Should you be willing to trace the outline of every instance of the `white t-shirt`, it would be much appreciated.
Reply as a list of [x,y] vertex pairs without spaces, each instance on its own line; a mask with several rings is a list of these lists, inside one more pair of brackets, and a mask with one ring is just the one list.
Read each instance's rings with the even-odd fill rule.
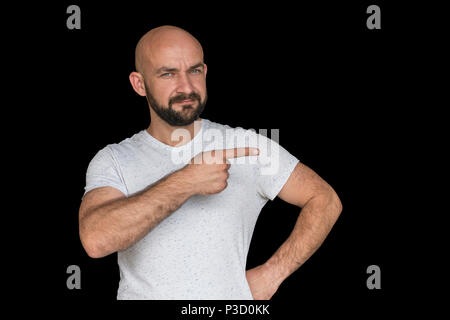
[[120,280],[117,299],[174,299],[253,300],[246,278],[246,260],[255,224],[261,210],[267,201],[275,198],[286,182],[299,160],[274,141],[253,131],[220,124],[201,118],[201,128],[191,141],[182,146],[174,147],[162,143],[144,130],[117,144],[111,144],[99,151],[90,163],[87,171],[85,193],[95,188],[109,186],[116,188],[128,197],[140,191],[169,174],[184,167],[198,152],[238,147],[258,147],[261,155],[230,159],[228,186],[222,192],[212,195],[196,195],[190,198],[139,241],[127,249],[117,253],[120,272]]

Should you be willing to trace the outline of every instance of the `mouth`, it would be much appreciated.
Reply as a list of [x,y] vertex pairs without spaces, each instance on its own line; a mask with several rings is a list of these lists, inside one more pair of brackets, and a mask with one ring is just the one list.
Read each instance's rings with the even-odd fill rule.
[[178,102],[175,103],[179,104],[189,104],[194,102],[194,100],[188,99],[186,100],[185,100]]

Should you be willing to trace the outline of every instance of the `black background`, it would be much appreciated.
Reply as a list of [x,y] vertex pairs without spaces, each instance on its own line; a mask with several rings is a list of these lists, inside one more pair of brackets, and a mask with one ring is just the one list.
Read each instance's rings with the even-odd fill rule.
[[[120,305],[126,310],[146,310],[146,304],[131,305],[115,302],[119,276],[115,254],[101,259],[90,259],[84,251],[78,237],[78,210],[83,192],[87,165],[97,151],[107,144],[118,142],[147,127],[150,121],[147,101],[132,90],[127,77],[134,68],[134,48],[140,37],[151,28],[166,24],[172,24],[186,29],[202,43],[208,68],[207,83],[209,99],[202,118],[236,127],[280,130],[280,144],[330,183],[341,198],[344,211],[321,248],[296,272],[283,283],[271,301],[279,314],[300,313],[307,310],[365,316],[386,313],[388,309],[400,306],[399,297],[414,293],[407,289],[410,242],[406,237],[406,221],[411,214],[405,207],[411,195],[402,188],[409,176],[404,155],[415,139],[412,101],[418,102],[413,79],[422,66],[417,63],[429,39],[414,21],[411,11],[417,7],[378,1],[370,2],[258,3],[228,2],[174,4],[125,2],[118,4],[62,1],[58,4],[36,6],[16,22],[17,27],[29,22],[34,27],[14,38],[18,44],[26,43],[25,61],[32,62],[34,68],[23,96],[37,98],[29,113],[31,123],[26,127],[28,140],[39,136],[39,143],[29,143],[34,156],[29,169],[39,172],[39,178],[32,181],[34,215],[30,221],[30,228],[36,236],[27,246],[27,264],[22,264],[25,283],[29,283],[30,273],[35,275],[34,285],[27,285],[27,296],[34,300],[63,305],[74,311],[101,301],[105,311]],[[248,268],[264,263],[287,238],[300,210],[277,199],[264,208],[257,223],[248,256]],[[381,7],[381,30],[368,30],[366,7],[374,3]],[[68,30],[66,8],[73,3],[81,7],[81,30]],[[81,266],[81,290],[67,290],[67,267],[73,264]],[[368,290],[366,268],[373,263],[381,268],[381,290]],[[173,311],[173,304],[163,307]]]

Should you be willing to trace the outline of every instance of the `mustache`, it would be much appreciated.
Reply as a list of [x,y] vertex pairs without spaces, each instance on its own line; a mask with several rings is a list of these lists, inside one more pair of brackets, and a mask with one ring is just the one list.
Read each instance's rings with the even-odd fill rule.
[[181,102],[185,100],[198,100],[200,103],[201,99],[200,95],[195,92],[191,92],[190,94],[185,94],[183,93],[173,97],[169,99],[169,105],[173,104],[174,103]]

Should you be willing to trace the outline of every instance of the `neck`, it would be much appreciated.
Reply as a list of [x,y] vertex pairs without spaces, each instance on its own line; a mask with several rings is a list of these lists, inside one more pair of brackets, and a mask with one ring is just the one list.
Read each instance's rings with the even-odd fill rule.
[[[186,126],[172,126],[167,123],[158,117],[154,117],[147,129],[148,133],[161,142],[170,146],[181,146],[189,142],[194,138],[201,128],[201,118]],[[173,131],[178,130],[177,133]]]

